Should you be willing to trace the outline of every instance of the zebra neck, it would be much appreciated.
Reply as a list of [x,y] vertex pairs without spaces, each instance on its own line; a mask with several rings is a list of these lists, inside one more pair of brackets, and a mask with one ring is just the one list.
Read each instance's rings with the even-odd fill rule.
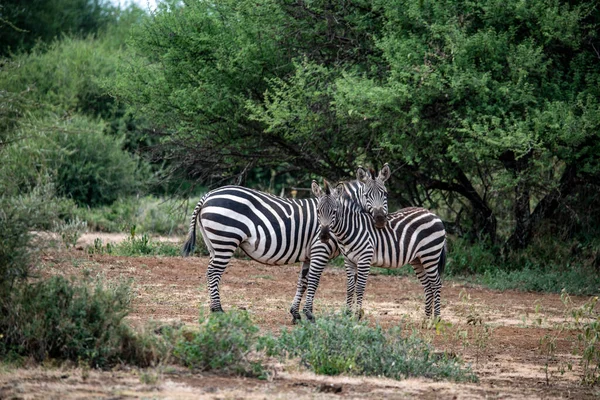
[[358,236],[363,236],[369,233],[373,225],[373,222],[369,213],[363,210],[359,204],[347,199],[345,201],[343,198],[339,204],[338,215],[343,216],[335,221],[337,222],[330,227],[331,231],[336,237],[340,244],[345,245],[351,244],[356,241]]

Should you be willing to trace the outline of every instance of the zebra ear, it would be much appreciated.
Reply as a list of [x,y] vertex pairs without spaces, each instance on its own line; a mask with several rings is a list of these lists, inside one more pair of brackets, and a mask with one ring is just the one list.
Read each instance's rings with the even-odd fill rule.
[[391,171],[389,166],[388,163],[385,163],[383,167],[380,171],[377,178],[383,182],[387,181],[390,177],[391,175]]
[[359,167],[356,172],[357,180],[361,182],[364,182],[370,174],[365,168],[361,167]]
[[329,183],[325,178],[324,180],[324,191],[325,195],[330,195],[331,193],[331,188]]
[[313,180],[311,186],[313,194],[318,198],[322,197],[323,195],[323,193],[320,186],[319,185],[316,180]]

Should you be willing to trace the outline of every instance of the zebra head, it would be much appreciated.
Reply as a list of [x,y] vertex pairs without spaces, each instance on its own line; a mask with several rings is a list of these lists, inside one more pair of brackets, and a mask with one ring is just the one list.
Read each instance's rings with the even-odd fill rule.
[[375,178],[375,172],[361,167],[357,168],[357,181],[364,183],[364,198],[366,209],[371,215],[373,218],[375,226],[380,229],[384,228],[386,224],[388,211],[387,190],[384,183],[389,179],[391,173],[389,165],[386,163]]
[[318,183],[313,179],[312,186],[313,193],[317,198],[317,214],[320,227],[320,239],[322,243],[326,243],[331,239],[330,232],[330,227],[336,224],[338,204],[338,189],[330,187],[329,183],[324,179],[324,190],[322,190]]

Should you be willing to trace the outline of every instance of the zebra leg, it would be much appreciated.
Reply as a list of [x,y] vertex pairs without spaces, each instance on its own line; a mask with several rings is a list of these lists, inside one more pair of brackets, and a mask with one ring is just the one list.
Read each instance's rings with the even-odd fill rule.
[[314,297],[320,281],[320,278],[327,262],[329,260],[330,252],[325,247],[314,249],[311,253],[311,259],[308,277],[308,283],[305,303],[303,311],[309,321],[314,322],[313,307]]
[[432,284],[432,288],[434,300],[434,318],[440,319],[441,309],[441,293],[440,295],[442,285],[441,278],[436,265],[436,274],[435,279]]
[[219,287],[222,275],[233,254],[233,250],[229,251],[224,251],[216,252],[210,259],[207,270],[207,280],[210,299],[210,312],[223,312],[220,300]]
[[297,285],[297,290],[292,304],[289,312],[293,315],[292,324],[296,324],[297,322],[301,320],[301,316],[299,312],[300,303],[305,292],[307,288],[308,280],[308,274],[310,266],[310,260],[303,262],[300,272]]
[[431,316],[433,301],[433,291],[431,286],[425,269],[420,261],[414,261],[410,263],[413,267],[417,276],[423,287],[425,295],[425,312],[426,318],[430,318]]
[[356,264],[346,259],[344,260],[347,280],[347,290],[346,303],[347,311],[351,314],[354,305],[355,299],[355,294],[357,274],[356,270],[357,270]]
[[361,319],[364,314],[362,307],[363,298],[370,269],[371,263],[371,257],[366,260],[361,260],[357,265],[356,290],[356,314],[359,320]]
[[[439,319],[440,315],[441,307],[441,302],[440,293],[442,284],[441,281],[441,275],[439,269],[440,259],[432,261],[421,262],[423,266],[424,271],[424,275],[427,281],[427,290],[429,293],[429,297],[427,300],[433,304],[433,309],[434,319]],[[429,309],[431,313],[431,305]],[[431,315],[429,313],[428,317]]]

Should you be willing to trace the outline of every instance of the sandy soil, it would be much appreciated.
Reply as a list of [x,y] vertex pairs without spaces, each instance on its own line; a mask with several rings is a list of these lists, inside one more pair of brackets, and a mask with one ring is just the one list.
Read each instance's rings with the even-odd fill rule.
[[[461,384],[420,379],[395,380],[363,377],[324,377],[310,373],[295,364],[277,368],[273,379],[266,381],[255,379],[193,373],[181,368],[166,366],[145,370],[86,371],[70,367],[39,366],[25,369],[0,369],[0,399],[67,398],[167,398],[171,399],[278,398],[421,398],[425,399],[444,398],[594,398],[600,396],[600,390],[580,385],[581,368],[578,357],[571,355],[575,333],[564,333],[557,339],[556,358],[550,361],[548,385],[544,366],[547,360],[541,351],[540,341],[544,336],[557,334],[553,327],[564,318],[564,308],[559,295],[508,291],[499,292],[447,281],[442,292],[442,316],[447,325],[443,330],[421,329],[423,320],[423,295],[421,286],[414,278],[373,275],[369,279],[365,303],[366,319],[388,326],[401,323],[417,329],[432,340],[437,350],[453,352],[470,363],[481,381],[476,384]],[[50,274],[78,275],[85,269],[104,276],[109,280],[132,279],[136,295],[129,321],[140,326],[150,320],[173,321],[194,325],[200,309],[207,311],[207,294],[204,276],[208,259],[202,258],[159,257],[120,257],[88,254],[81,250],[45,255],[43,273]],[[267,266],[249,260],[237,259],[232,261],[223,278],[221,293],[224,309],[246,308],[263,331],[277,332],[292,325],[288,310],[294,294],[299,265]],[[316,314],[342,308],[345,298],[345,275],[342,269],[331,267],[324,272],[315,305]],[[563,374],[558,372],[558,362],[571,362],[575,368]],[[93,242],[93,238],[84,237],[78,249]],[[336,394],[329,391],[331,384],[341,387],[341,392]],[[585,302],[587,298],[572,298],[576,305]]]

